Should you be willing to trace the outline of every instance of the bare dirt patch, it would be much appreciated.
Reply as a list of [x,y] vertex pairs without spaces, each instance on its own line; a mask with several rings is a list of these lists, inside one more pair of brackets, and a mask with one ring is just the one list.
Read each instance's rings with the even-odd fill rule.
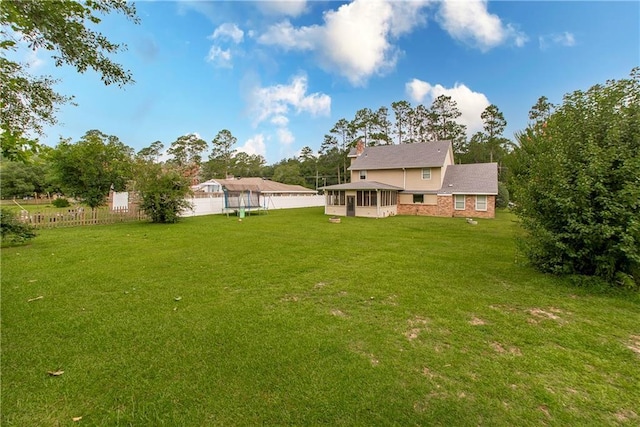
[[405,332],[405,337],[406,335],[407,339],[412,340],[416,339],[418,337],[421,330],[417,328],[415,328]]
[[329,312],[334,316],[339,317],[347,317],[347,315],[345,313],[338,309],[333,309]]
[[486,325],[486,322],[483,320],[479,318],[474,316],[469,322],[470,325],[477,326]]
[[281,302],[298,302],[300,299],[301,298],[295,295],[285,295],[285,296],[281,298]]
[[635,420],[638,416],[634,411],[628,410],[620,410],[613,415],[618,422],[625,423],[631,420]]
[[423,375],[431,379],[434,378],[435,374],[427,367],[423,367],[422,372]]
[[567,322],[560,315],[570,314],[560,309],[552,307],[546,309],[538,308],[532,308],[526,311],[533,317],[527,318],[528,323],[535,324],[545,320],[552,320],[562,324]]
[[397,295],[389,295],[383,302],[384,304],[392,306],[396,306],[398,305],[397,300]]
[[500,354],[510,354],[516,356],[522,356],[522,353],[520,349],[516,347],[512,346],[510,347],[506,347],[499,343],[494,341],[495,342],[490,343],[490,345],[494,350],[495,351]]
[[415,340],[420,334],[422,332],[427,330],[426,326],[429,322],[429,320],[425,318],[416,315],[413,319],[409,319],[407,322],[410,328],[404,334],[407,339],[411,340]]
[[319,289],[323,288],[328,285],[327,284],[323,282],[318,282],[320,283],[316,283],[314,286],[315,289]]
[[537,408],[548,418],[551,418],[551,415],[549,410],[547,406],[543,405],[542,405]]
[[507,352],[505,348],[499,343],[495,342],[493,342],[489,345],[498,353],[503,354]]
[[628,348],[638,355],[640,355],[640,335],[631,335],[627,344],[627,348]]

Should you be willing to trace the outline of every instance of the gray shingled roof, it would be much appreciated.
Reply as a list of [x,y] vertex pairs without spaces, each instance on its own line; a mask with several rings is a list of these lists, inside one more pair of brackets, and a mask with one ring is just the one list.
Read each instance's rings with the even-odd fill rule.
[[317,193],[316,190],[311,189],[298,185],[293,185],[285,184],[257,177],[248,177],[246,178],[220,179],[214,180],[230,191],[253,191],[265,193],[309,193],[313,194]]
[[449,165],[446,169],[442,187],[438,194],[475,194],[498,195],[498,170],[497,163],[482,163],[480,164],[471,164]]
[[356,182],[333,185],[322,187],[320,189],[331,190],[394,190],[401,191],[403,188],[375,181],[358,181]]
[[365,170],[388,169],[409,168],[440,167],[444,165],[445,160],[447,153],[450,149],[451,145],[451,141],[434,141],[432,142],[366,147],[361,155],[355,158],[348,170]]

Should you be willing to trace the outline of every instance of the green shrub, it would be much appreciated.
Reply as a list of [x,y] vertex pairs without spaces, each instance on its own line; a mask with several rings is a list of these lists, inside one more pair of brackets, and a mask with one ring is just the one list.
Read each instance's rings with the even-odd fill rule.
[[506,184],[502,182],[498,182],[498,194],[496,200],[496,207],[501,208],[506,208],[508,205],[510,201],[510,196],[509,191]]
[[185,199],[190,192],[189,180],[177,169],[153,163],[147,163],[138,166],[137,189],[141,197],[140,207],[151,219],[155,223],[173,223],[178,222],[181,212],[192,207]]
[[0,228],[1,240],[3,243],[7,241],[13,243],[22,243],[36,236],[33,227],[20,221],[15,212],[5,208],[0,210]]
[[56,198],[52,203],[54,207],[58,208],[62,208],[71,206],[70,202],[65,198]]
[[517,212],[527,233],[526,252],[532,264],[543,271],[559,274],[597,276],[616,286],[623,288],[640,287],[640,157],[640,67],[631,72],[633,77],[594,86],[586,91],[578,91],[565,95],[563,104],[559,106],[542,121],[532,125],[518,136],[520,144],[514,152],[515,158],[511,168],[514,179],[512,189],[517,198]]

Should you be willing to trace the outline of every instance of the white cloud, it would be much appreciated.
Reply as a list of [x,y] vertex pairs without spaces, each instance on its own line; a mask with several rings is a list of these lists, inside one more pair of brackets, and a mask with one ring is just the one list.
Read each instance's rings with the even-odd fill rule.
[[244,33],[236,24],[232,23],[224,23],[216,28],[213,33],[209,38],[213,40],[219,39],[226,40],[230,40],[237,44],[243,42]]
[[246,153],[250,155],[260,155],[265,157],[266,151],[266,146],[263,134],[257,134],[251,138],[246,141],[244,145],[237,148],[237,151]]
[[[205,61],[212,63],[216,66],[222,68],[232,68],[233,53],[229,45],[234,44],[238,44],[242,42],[244,37],[244,33],[235,23],[224,23],[217,27],[214,32],[207,38],[221,43],[212,44]],[[221,46],[227,45],[226,49]]]
[[266,0],[262,1],[258,1],[257,4],[258,8],[267,14],[276,15],[283,15],[295,17],[300,15],[305,12],[307,4],[306,0],[291,0],[281,1]]
[[523,46],[529,38],[523,33],[518,31],[510,24],[505,25],[497,15],[489,13],[487,9],[487,0],[442,0],[438,14],[438,20],[442,27],[455,39],[475,46],[485,51],[510,41],[519,47]]
[[414,78],[410,82],[406,83],[405,88],[406,92],[409,96],[412,101],[420,103],[424,100],[427,95],[431,91],[432,87],[429,83]]
[[276,116],[271,119],[271,123],[277,126],[287,127],[289,120],[286,116],[281,115],[277,115],[279,116]]
[[541,50],[545,50],[552,45],[557,45],[565,47],[574,47],[576,42],[574,34],[566,31],[562,33],[557,33],[545,35],[539,37],[539,45]]
[[434,85],[417,79],[413,79],[405,85],[406,91],[411,100],[417,103],[422,103],[426,106],[429,107],[434,99],[441,95],[450,96],[457,104],[458,109],[462,114],[458,121],[467,126],[467,134],[471,135],[476,132],[482,130],[483,126],[482,120],[480,116],[486,107],[490,105],[488,98],[484,94],[473,91],[465,85],[456,83],[452,88],[447,88],[439,84]]
[[232,55],[230,50],[226,48],[226,50],[214,45],[210,49],[208,54],[205,60],[214,64],[215,66],[223,68],[232,68]]
[[281,128],[277,129],[277,135],[280,143],[287,146],[291,145],[295,140],[295,138],[290,130],[286,128]]
[[311,26],[296,28],[287,20],[286,20],[273,25],[264,33],[257,38],[258,43],[269,45],[275,45],[288,50],[313,50],[317,42],[316,41],[320,36],[321,27],[317,26]]
[[428,1],[414,1],[410,2],[387,0],[377,1],[355,0],[351,3],[342,5],[338,9],[325,12],[322,25],[295,27],[288,21],[283,21],[272,26],[257,39],[259,43],[281,47],[288,50],[314,51],[323,69],[335,72],[345,77],[354,85],[363,85],[373,74],[381,74],[395,67],[399,51],[397,47],[392,43],[393,39],[410,32],[417,26],[425,23],[426,19],[422,12],[423,8],[427,5]]
[[252,91],[250,103],[250,109],[254,117],[254,126],[268,119],[275,120],[281,126],[285,118],[288,122],[287,114],[292,110],[297,114],[305,112],[315,116],[322,115],[329,115],[331,106],[331,99],[328,95],[320,93],[307,94],[308,85],[306,76],[298,75],[293,78],[290,84],[286,85],[281,84],[267,87],[257,87]]

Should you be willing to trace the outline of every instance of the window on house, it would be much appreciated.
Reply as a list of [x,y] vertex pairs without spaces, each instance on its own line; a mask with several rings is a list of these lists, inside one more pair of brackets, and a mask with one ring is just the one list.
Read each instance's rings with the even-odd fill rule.
[[398,193],[390,191],[384,190],[380,192],[380,206],[389,206],[396,205],[397,203],[397,194]]
[[365,170],[361,170],[360,173],[360,180],[366,180],[367,178],[367,171]]
[[356,198],[356,205],[360,207],[377,206],[377,194],[375,190],[367,190],[363,191],[357,191]]
[[465,210],[465,195],[455,195],[455,210]]
[[485,195],[477,195],[476,198],[476,210],[479,211],[486,211],[487,209],[487,196]]
[[327,205],[332,206],[344,206],[345,204],[345,191],[332,190],[328,190],[330,191],[327,191]]
[[413,194],[413,203],[424,203],[424,195],[422,194]]
[[422,171],[422,179],[425,180],[430,180],[431,178],[431,168],[423,168]]

